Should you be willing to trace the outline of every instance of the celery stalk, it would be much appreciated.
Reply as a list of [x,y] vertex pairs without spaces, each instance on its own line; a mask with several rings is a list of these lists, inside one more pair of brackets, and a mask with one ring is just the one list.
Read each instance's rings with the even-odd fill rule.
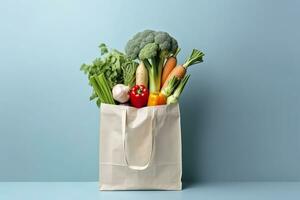
[[95,75],[90,78],[90,81],[101,102],[101,103],[114,104],[115,104],[114,100],[113,99],[112,93],[110,88],[108,82],[103,73],[102,72],[99,76]]
[[104,99],[102,97],[103,95],[101,90],[100,89],[95,77],[93,76],[91,77],[90,78],[90,82],[94,90],[99,98],[101,102],[104,102]]

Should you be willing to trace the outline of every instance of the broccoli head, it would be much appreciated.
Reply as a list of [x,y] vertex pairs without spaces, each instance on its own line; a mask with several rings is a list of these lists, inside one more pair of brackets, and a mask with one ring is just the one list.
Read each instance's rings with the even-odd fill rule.
[[133,36],[133,38],[128,41],[125,48],[125,51],[127,55],[128,56],[132,59],[137,59],[140,51],[146,44],[155,42],[154,41],[155,34],[155,31],[149,30],[145,30],[145,31],[137,33],[137,34]]
[[125,51],[128,57],[132,59],[138,59],[142,61],[145,65],[149,73],[149,86],[151,92],[157,92],[160,90],[161,76],[162,71],[165,60],[170,54],[174,54],[178,48],[178,44],[176,39],[172,37],[166,32],[149,30],[145,30],[136,34],[126,43]]
[[162,53],[166,54],[175,53],[178,47],[178,44],[176,39],[172,37],[166,32],[149,30],[144,30],[143,32],[139,32],[132,37],[127,43],[125,49],[126,54],[132,59],[134,59],[138,58],[140,52],[146,45],[150,43],[154,43],[158,45],[159,49],[156,50],[165,51]]
[[139,52],[139,58],[142,60],[155,58],[157,54],[158,45],[155,43],[149,43],[145,45],[143,49]]

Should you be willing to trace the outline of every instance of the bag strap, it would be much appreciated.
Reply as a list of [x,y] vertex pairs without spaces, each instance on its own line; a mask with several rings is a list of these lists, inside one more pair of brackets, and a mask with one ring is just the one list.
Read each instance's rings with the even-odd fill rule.
[[127,139],[126,124],[127,114],[127,110],[125,107],[122,112],[122,138],[124,155],[124,159],[127,167],[134,170],[144,170],[148,168],[150,164],[152,157],[154,147],[155,143],[153,131],[153,127],[154,118],[154,109],[151,109],[151,145],[151,149],[149,157],[145,165],[140,166],[134,165],[130,165],[127,158],[126,143]]

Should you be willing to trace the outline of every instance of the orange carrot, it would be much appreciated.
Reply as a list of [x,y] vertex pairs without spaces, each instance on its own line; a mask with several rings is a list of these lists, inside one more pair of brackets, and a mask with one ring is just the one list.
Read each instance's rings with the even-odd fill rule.
[[167,86],[169,81],[173,78],[173,76],[177,77],[179,79],[185,78],[184,77],[186,73],[187,68],[192,65],[202,62],[203,62],[203,59],[204,53],[201,52],[201,51],[194,49],[193,50],[191,54],[188,58],[184,64],[176,66],[171,72],[168,76],[161,89],[163,89]]
[[165,88],[166,87],[173,76],[178,77],[176,78],[181,79],[185,76],[186,72],[186,68],[182,65],[177,65],[171,72],[168,76],[167,79],[161,89]]
[[175,67],[176,67],[177,63],[177,59],[176,57],[180,51],[180,48],[178,48],[175,53],[175,54],[169,57],[166,62],[163,69],[161,81],[161,86],[163,86],[163,85],[167,79],[168,76]]

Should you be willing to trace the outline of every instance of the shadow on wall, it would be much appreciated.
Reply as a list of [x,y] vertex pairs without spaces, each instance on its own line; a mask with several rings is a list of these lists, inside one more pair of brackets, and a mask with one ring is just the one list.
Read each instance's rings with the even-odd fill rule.
[[208,120],[210,113],[211,102],[210,99],[210,95],[206,92],[202,90],[200,96],[200,92],[193,93],[186,96],[189,96],[182,101],[181,108],[181,118],[182,140],[183,172],[183,182],[195,182],[202,179],[201,178],[204,172],[205,163],[201,162],[205,160],[200,156],[210,152],[205,152],[205,139],[207,135],[205,130],[208,124]]

